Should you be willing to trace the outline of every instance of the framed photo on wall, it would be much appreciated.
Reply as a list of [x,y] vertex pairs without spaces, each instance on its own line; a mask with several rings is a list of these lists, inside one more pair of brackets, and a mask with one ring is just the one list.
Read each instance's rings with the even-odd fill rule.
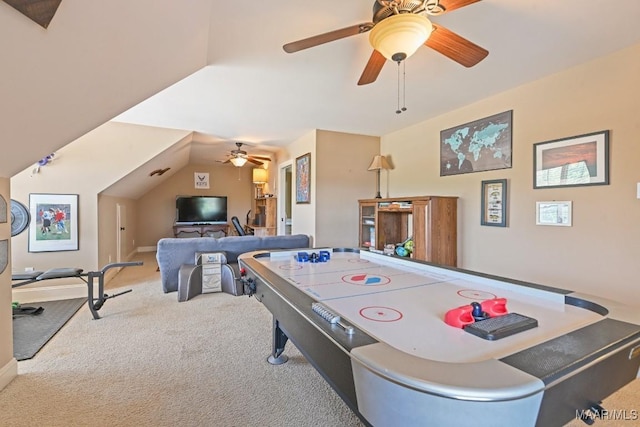
[[543,201],[541,202],[536,202],[536,225],[561,226],[572,226],[572,201]]
[[481,215],[481,225],[489,226],[506,227],[507,201],[507,179],[499,179],[497,180],[488,180],[482,181],[482,191],[481,202],[482,206]]
[[534,144],[534,189],[546,188],[580,186],[591,185],[609,185],[609,130],[538,143]]
[[441,131],[440,136],[440,176],[444,176],[508,168],[512,168],[512,109],[501,113]]
[[29,205],[31,221],[29,227],[29,252],[73,251],[79,249],[78,234],[78,194],[29,194]]
[[311,172],[310,165],[311,154],[308,153],[296,158],[295,168],[295,175],[296,179],[295,183],[296,195],[296,203],[299,204],[310,203]]

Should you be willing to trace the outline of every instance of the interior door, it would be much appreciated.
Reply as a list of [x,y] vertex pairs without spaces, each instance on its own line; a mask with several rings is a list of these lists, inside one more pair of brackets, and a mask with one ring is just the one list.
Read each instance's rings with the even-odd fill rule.
[[116,249],[117,253],[116,256],[116,262],[124,262],[127,253],[126,242],[126,205],[116,204],[117,211],[116,226],[117,226],[116,235]]
[[291,204],[292,196],[292,167],[293,161],[283,163],[279,167],[279,184],[280,182],[278,193],[278,235],[291,235],[292,221],[293,221]]

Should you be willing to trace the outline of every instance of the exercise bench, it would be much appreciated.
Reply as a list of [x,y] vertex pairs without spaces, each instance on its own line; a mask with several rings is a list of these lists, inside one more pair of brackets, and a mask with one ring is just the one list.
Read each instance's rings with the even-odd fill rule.
[[[128,262],[112,263],[108,264],[98,271],[92,271],[84,273],[82,268],[55,268],[44,271],[36,271],[12,274],[12,280],[17,282],[12,284],[12,288],[16,288],[22,286],[47,280],[57,279],[74,278],[80,279],[88,285],[88,298],[87,302],[94,319],[100,319],[98,312],[107,300],[133,291],[130,289],[110,295],[104,293],[104,278],[105,274],[109,269],[122,267],[137,266],[143,265],[143,261]],[[98,279],[98,296],[94,298],[94,279]]]

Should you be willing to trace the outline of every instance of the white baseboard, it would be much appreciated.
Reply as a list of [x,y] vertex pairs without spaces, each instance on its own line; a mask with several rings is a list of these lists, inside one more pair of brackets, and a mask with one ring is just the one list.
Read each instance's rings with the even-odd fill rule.
[[156,246],[140,246],[142,247],[138,247],[137,252],[154,252],[158,249],[157,248]]
[[6,365],[0,368],[0,391],[4,389],[18,374],[18,364],[16,359],[12,358]]
[[[37,302],[52,301],[67,299],[86,298],[88,294],[87,285],[83,283],[76,283],[78,284],[73,284],[53,286],[30,288],[26,287],[12,289],[12,301],[16,301],[22,304]],[[97,291],[97,284],[94,283],[94,291]]]

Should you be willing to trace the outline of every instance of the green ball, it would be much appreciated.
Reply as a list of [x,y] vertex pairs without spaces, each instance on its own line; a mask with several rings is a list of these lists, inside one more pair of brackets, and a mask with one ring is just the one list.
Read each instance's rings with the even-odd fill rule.
[[404,247],[409,253],[413,252],[414,246],[414,242],[411,240],[409,240],[409,241],[405,243]]

